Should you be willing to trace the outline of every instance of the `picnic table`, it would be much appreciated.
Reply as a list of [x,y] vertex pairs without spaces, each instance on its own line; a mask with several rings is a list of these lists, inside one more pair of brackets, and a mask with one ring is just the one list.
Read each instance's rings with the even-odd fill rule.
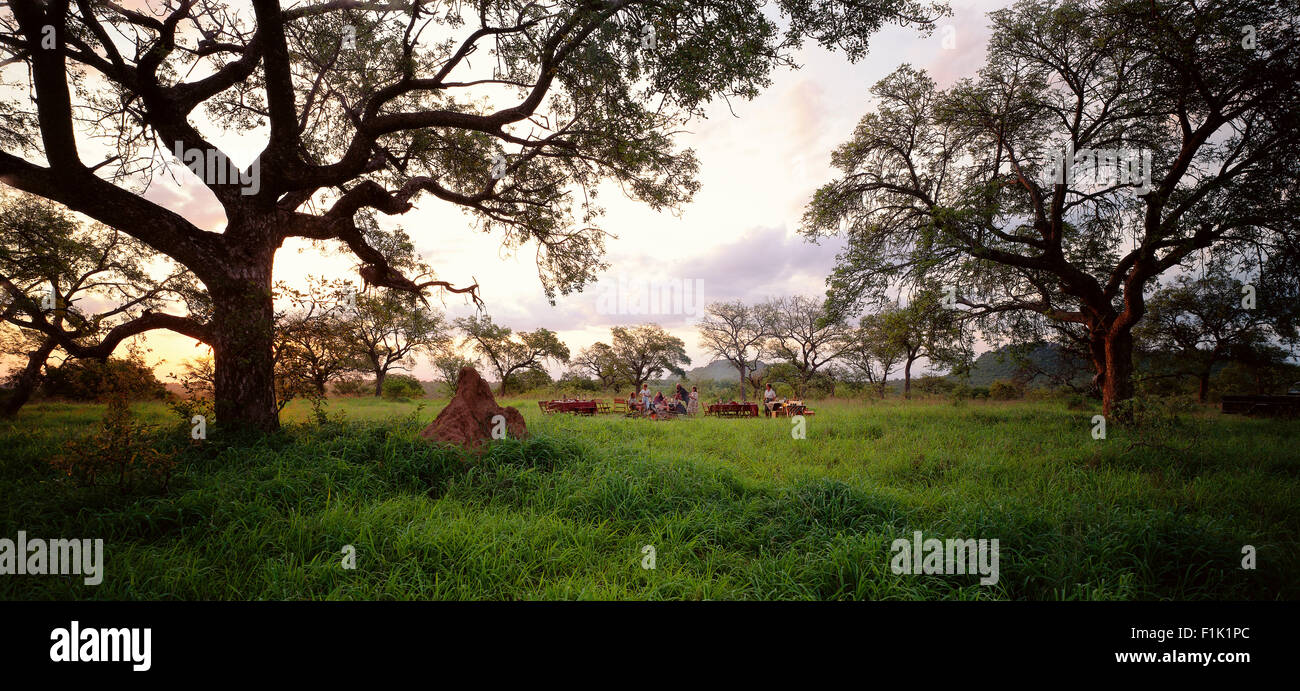
[[720,404],[712,404],[707,407],[705,415],[715,415],[721,417],[758,417],[758,405],[755,403],[722,403]]
[[546,402],[546,407],[552,412],[570,413],[584,415],[595,415],[598,411],[598,402],[594,400],[553,400]]

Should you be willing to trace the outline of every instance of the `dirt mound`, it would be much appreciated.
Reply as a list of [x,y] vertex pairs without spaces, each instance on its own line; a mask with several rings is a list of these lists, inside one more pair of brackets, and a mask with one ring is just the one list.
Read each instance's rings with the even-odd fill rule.
[[504,417],[507,436],[523,439],[529,436],[522,414],[515,408],[498,406],[486,381],[471,367],[463,367],[458,374],[457,393],[432,423],[421,432],[420,436],[428,440],[462,445],[471,449],[478,448],[483,442],[491,439],[495,416],[500,415]]

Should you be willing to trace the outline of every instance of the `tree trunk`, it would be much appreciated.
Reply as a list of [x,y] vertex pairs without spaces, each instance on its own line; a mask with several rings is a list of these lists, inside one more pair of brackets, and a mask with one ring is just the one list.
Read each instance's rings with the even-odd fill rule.
[[1095,328],[1090,328],[1089,349],[1090,355],[1095,371],[1092,381],[1092,391],[1094,395],[1101,395],[1103,390],[1106,376],[1106,340],[1103,332]]
[[14,417],[29,399],[40,379],[40,370],[56,346],[53,339],[49,338],[36,350],[29,353],[28,363],[16,379],[14,387],[9,397],[0,409],[0,417],[7,418]]
[[386,371],[377,369],[375,372],[375,384],[374,397],[382,397],[383,389],[383,384],[386,377]]
[[274,247],[269,244],[259,248],[240,247],[238,255],[231,258],[228,279],[209,287],[213,300],[213,314],[211,324],[215,377],[214,388],[216,424],[223,430],[270,432],[280,428],[276,400],[273,351],[274,337],[274,317],[271,282]]
[[906,361],[905,368],[904,397],[910,400],[911,374],[911,369],[914,359],[910,358]]
[[747,368],[743,362],[738,365],[740,376],[740,400],[741,402],[745,401],[745,392],[746,376]]
[[252,287],[244,290],[214,292],[214,309],[212,322],[215,375],[215,412],[217,423],[224,429],[248,429],[266,432],[278,429],[279,424],[274,383],[274,370],[272,354],[274,320],[268,272],[267,283],[262,291]]
[[1132,375],[1133,369],[1132,356],[1133,340],[1129,329],[1118,329],[1107,334],[1105,341],[1105,367],[1102,380],[1103,414],[1109,418],[1115,412],[1114,408],[1117,403],[1132,398],[1133,394]]
[[1198,399],[1199,403],[1203,404],[1207,402],[1208,392],[1211,375],[1211,368],[1207,367],[1199,375],[1199,386]]

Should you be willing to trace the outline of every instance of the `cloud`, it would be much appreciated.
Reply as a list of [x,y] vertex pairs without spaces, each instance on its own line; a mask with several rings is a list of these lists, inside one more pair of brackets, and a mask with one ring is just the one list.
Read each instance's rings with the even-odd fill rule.
[[141,196],[146,199],[166,209],[182,216],[200,229],[217,232],[223,231],[227,221],[225,213],[213,193],[199,182],[190,172],[182,167],[172,167],[176,175],[176,180],[164,173],[155,176]]
[[[992,2],[953,4],[953,16],[941,22],[933,37],[940,47],[933,58],[926,63],[927,70],[939,88],[946,88],[962,78],[975,76],[978,68],[984,64],[984,58],[990,33],[987,13],[1010,4],[1010,0],[999,0]],[[954,44],[952,48],[942,48],[946,28],[950,28]]]

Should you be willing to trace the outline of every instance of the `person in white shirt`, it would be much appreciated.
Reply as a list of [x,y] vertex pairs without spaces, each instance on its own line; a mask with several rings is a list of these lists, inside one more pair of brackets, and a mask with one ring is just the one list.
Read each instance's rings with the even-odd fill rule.
[[766,411],[768,416],[771,416],[776,403],[777,395],[769,382],[766,386],[764,394],[764,400]]
[[643,384],[640,394],[642,402],[642,410],[647,413],[651,411],[653,398],[648,389],[648,384]]

